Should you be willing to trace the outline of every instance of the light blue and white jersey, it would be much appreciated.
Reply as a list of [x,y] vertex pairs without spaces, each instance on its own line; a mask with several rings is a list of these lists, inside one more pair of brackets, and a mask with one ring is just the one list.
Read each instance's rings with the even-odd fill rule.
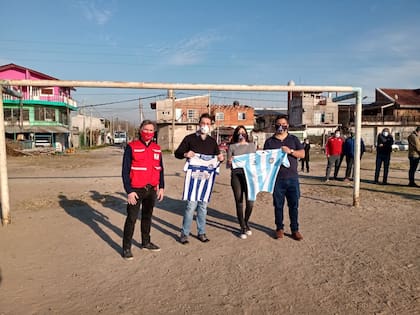
[[187,159],[184,169],[186,173],[184,184],[183,200],[209,202],[215,180],[216,174],[219,174],[220,167],[220,163],[217,159],[217,156],[211,155],[198,154],[196,153],[194,157]]
[[273,193],[276,178],[281,165],[287,167],[291,167],[286,153],[280,149],[275,149],[273,150],[267,150],[257,151],[254,153],[245,154],[233,157],[232,162],[232,168],[243,168],[244,171],[248,189],[248,199],[254,201],[259,191],[264,191]]

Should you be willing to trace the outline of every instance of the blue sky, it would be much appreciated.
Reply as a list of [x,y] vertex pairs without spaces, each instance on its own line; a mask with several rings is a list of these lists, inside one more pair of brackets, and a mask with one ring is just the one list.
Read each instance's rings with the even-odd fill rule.
[[[285,85],[291,80],[300,85],[341,85],[362,87],[368,102],[374,100],[374,88],[420,88],[420,0],[371,0],[311,1],[251,0],[231,1],[163,0],[146,1],[88,0],[84,1],[40,0],[35,1],[3,1],[0,17],[0,64],[13,63],[33,69],[63,80],[93,80],[180,83],[247,84],[272,84]],[[167,91],[152,90],[78,89],[74,96],[80,105],[127,101],[112,105],[94,107],[95,114],[106,117],[117,116],[133,121],[138,117],[138,101],[129,101],[141,97],[153,97],[143,101],[146,116],[151,115],[148,104]],[[285,108],[285,93],[211,92],[213,103],[230,104],[236,99],[245,105]],[[199,91],[177,91],[178,98],[201,94]]]

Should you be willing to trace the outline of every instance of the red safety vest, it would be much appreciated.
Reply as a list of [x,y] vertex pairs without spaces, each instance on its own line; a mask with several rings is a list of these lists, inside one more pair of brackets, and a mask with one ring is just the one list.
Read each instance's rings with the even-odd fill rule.
[[158,186],[160,178],[161,167],[160,163],[161,157],[161,151],[160,146],[153,142],[151,142],[147,147],[142,141],[137,140],[130,143],[129,144],[132,150],[132,160],[130,173],[131,185],[134,188],[142,188],[149,184],[154,187]]

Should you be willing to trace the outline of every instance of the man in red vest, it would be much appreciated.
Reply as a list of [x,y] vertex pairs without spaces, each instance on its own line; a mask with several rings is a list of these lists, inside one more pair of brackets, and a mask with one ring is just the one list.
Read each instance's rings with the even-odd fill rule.
[[334,135],[328,138],[327,142],[325,146],[325,151],[327,159],[326,178],[326,182],[328,182],[330,177],[330,172],[333,165],[334,165],[334,178],[336,181],[339,170],[340,164],[340,159],[342,152],[343,144],[344,142],[342,136],[341,138],[340,130],[336,130]]
[[127,216],[124,227],[122,257],[127,260],[132,260],[131,244],[136,222],[141,206],[142,210],[141,219],[141,229],[142,249],[154,251],[160,251],[159,247],[151,242],[150,238],[151,222],[152,214],[156,199],[160,201],[163,199],[164,191],[164,175],[162,157],[160,146],[153,141],[156,128],[155,123],[149,120],[144,120],[141,124],[139,130],[141,139],[130,142],[127,146],[124,152],[122,168],[122,177],[125,190],[127,194]]

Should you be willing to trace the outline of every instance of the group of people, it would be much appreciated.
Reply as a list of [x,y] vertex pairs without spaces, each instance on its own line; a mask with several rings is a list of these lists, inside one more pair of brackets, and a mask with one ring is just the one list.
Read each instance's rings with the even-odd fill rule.
[[[376,157],[376,163],[374,179],[374,183],[379,184],[379,178],[382,165],[383,165],[383,177],[382,184],[384,185],[388,184],[388,176],[392,150],[392,146],[394,143],[394,139],[390,132],[389,128],[384,128],[377,138]],[[416,187],[420,186],[415,183],[415,173],[418,167],[420,159],[420,125],[407,137],[408,143],[408,150],[409,168],[408,177],[409,181],[408,185],[411,187]]]
[[[334,167],[334,171],[333,176],[334,180],[338,180],[338,174],[343,160],[346,159],[346,165],[345,176],[344,181],[348,181],[352,180],[353,176],[354,167],[355,151],[355,136],[354,132],[350,130],[348,136],[345,138],[342,137],[340,130],[337,129],[334,134],[330,136],[327,140],[325,147],[325,152],[327,159],[326,176],[325,181],[329,183],[332,168]],[[361,159],[365,151],[365,145],[363,139],[361,139],[361,144],[360,157]]]
[[[140,138],[128,144],[124,152],[122,170],[122,177],[125,190],[127,194],[127,215],[124,227],[122,251],[122,257],[127,260],[133,260],[131,248],[135,224],[141,207],[141,232],[142,248],[147,250],[156,251],[160,250],[159,246],[151,242],[150,234],[152,213],[156,200],[162,200],[164,195],[164,173],[161,149],[158,144],[152,141],[156,127],[155,122],[145,119],[140,126]],[[281,150],[287,160],[276,169],[275,183],[273,189],[273,198],[275,225],[274,238],[284,239],[283,209],[286,201],[289,210],[291,237],[298,242],[304,238],[299,230],[298,215],[300,192],[298,173],[298,160],[305,158],[305,151],[304,146],[297,137],[288,133],[289,124],[287,116],[278,116],[275,121],[276,130],[273,136],[266,140],[263,150]],[[232,163],[235,157],[256,152],[256,147],[249,139],[245,126],[238,126],[235,130],[227,154],[227,167],[231,169],[231,185],[235,202],[237,217],[240,229],[239,235],[242,240],[253,234],[249,222],[252,212],[254,203],[249,196],[248,192],[249,186],[247,182],[244,168],[232,167]],[[198,156],[211,157],[219,163],[224,162],[224,155],[220,152],[216,140],[210,136],[210,129],[212,121],[210,114],[205,113],[200,116],[198,130],[184,138],[175,152],[175,158],[191,160]],[[187,198],[179,240],[183,244],[188,245],[194,213],[196,211],[197,239],[204,243],[209,242],[206,232],[207,198]]]
[[[159,251],[159,246],[151,242],[150,232],[152,215],[156,200],[161,201],[164,195],[164,171],[161,148],[153,139],[156,129],[156,123],[150,120],[145,120],[140,124],[139,139],[129,142],[124,152],[122,167],[122,177],[124,188],[127,194],[127,215],[124,226],[122,250],[122,257],[127,260],[133,260],[131,248],[135,225],[141,208],[141,247],[146,250]],[[279,150],[287,160],[274,165],[271,156],[269,163],[276,166],[272,181],[274,184],[271,191],[273,200],[275,228],[273,238],[284,239],[283,210],[286,200],[289,212],[291,237],[298,242],[304,238],[299,230],[298,214],[300,193],[298,171],[298,161],[301,160],[301,171],[305,168],[309,173],[309,157],[310,143],[306,138],[302,144],[298,138],[288,132],[289,124],[287,116],[278,116],[275,120],[275,133],[265,141],[263,152]],[[249,222],[253,210],[255,195],[251,199],[250,188],[251,184],[247,175],[248,170],[243,167],[234,167],[235,160],[239,157],[255,155],[257,151],[254,143],[250,141],[246,128],[239,125],[234,131],[227,153],[227,167],[231,169],[231,186],[235,203],[240,238],[245,239],[252,234]],[[199,172],[203,167],[210,172],[216,171],[220,163],[224,161],[224,156],[220,151],[216,141],[210,134],[212,120],[209,114],[205,113],[200,116],[198,132],[187,135],[175,151],[175,158],[186,159],[187,163],[198,158],[205,158],[195,167]],[[207,192],[198,194],[197,187],[184,187],[184,199],[186,200],[179,240],[183,244],[188,244],[195,211],[196,212],[197,238],[204,243],[209,242],[206,232],[206,219],[208,202],[214,182],[202,185]],[[331,171],[334,165],[334,179],[337,179],[340,165],[345,156],[347,165],[344,180],[351,180],[355,154],[355,137],[352,131],[346,139],[341,138],[341,134],[338,129],[327,141],[325,151],[327,157],[326,180],[329,181]],[[387,127],[377,137],[377,150],[375,176],[374,182],[378,182],[381,165],[384,163],[383,184],[387,184],[388,172],[393,139]],[[420,126],[408,137],[410,166],[409,175],[409,185],[418,187],[413,178],[420,160]],[[189,179],[190,184],[196,179],[207,179],[215,174],[200,175]],[[361,140],[361,156],[365,150],[363,140]],[[255,164],[257,160],[252,160],[251,164]]]

